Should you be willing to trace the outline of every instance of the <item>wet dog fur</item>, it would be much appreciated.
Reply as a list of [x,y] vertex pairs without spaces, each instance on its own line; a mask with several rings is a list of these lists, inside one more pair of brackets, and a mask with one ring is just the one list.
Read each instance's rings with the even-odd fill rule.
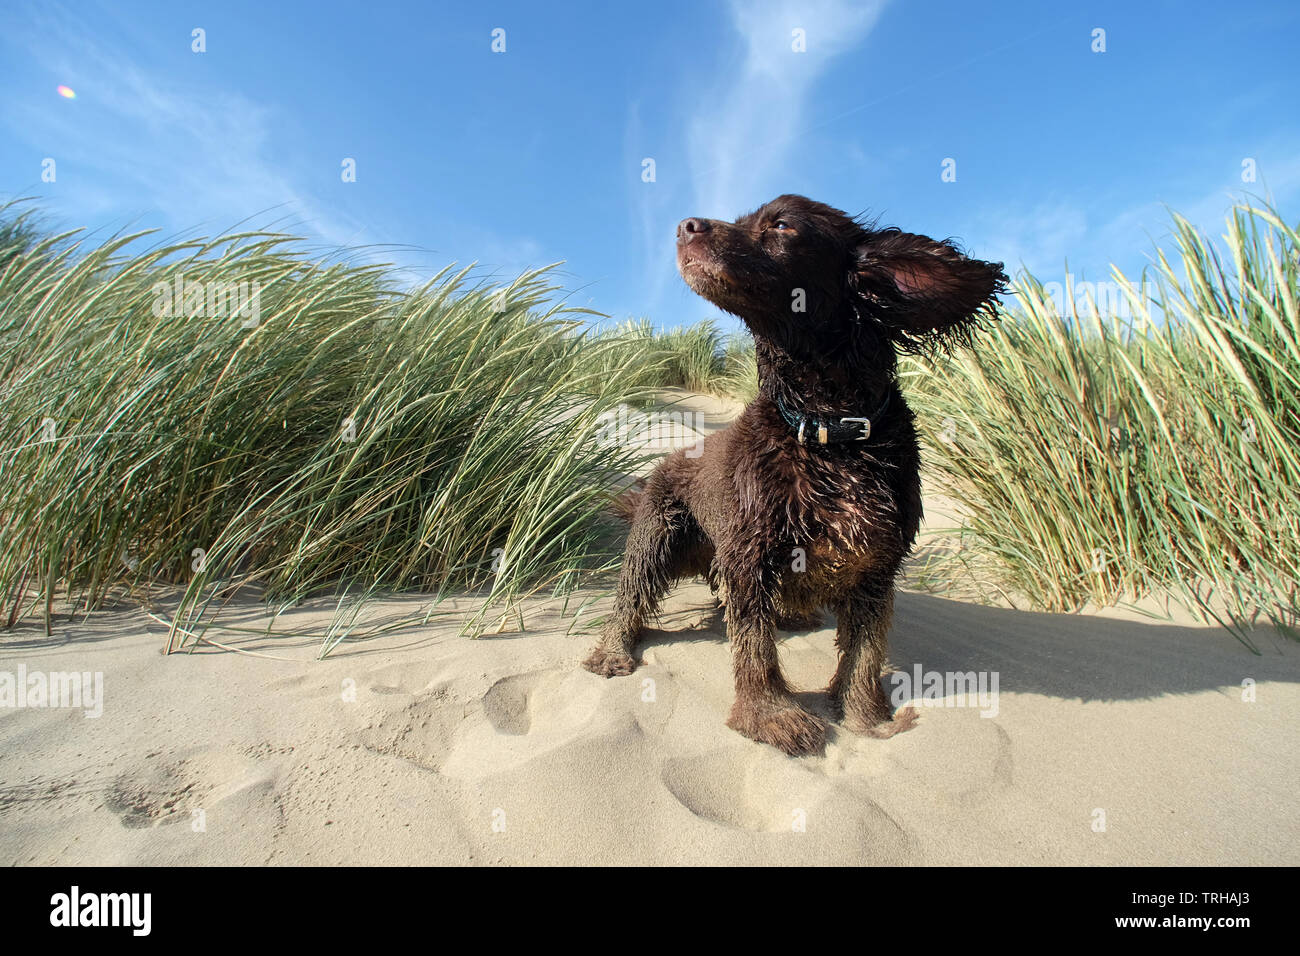
[[[835,612],[838,665],[828,689],[833,711],[851,731],[876,737],[890,737],[916,720],[910,707],[893,714],[880,678],[886,661],[896,578],[923,518],[915,425],[896,378],[898,353],[940,350],[965,343],[994,316],[996,299],[1006,280],[1001,264],[966,258],[955,244],[876,225],[801,196],[783,195],[733,222],[696,218],[682,220],[677,231],[677,268],[692,290],[745,322],[755,340],[760,385],[757,396],[731,426],[705,440],[702,454],[691,458],[683,450],[667,457],[623,503],[631,525],[612,613],[584,667],[609,678],[635,670],[637,638],[672,582],[699,574],[722,586],[736,693],[727,726],[794,756],[823,750],[826,724],[799,704],[780,670],[775,635],[778,625],[814,618],[823,607]],[[889,400],[867,440],[821,443],[814,433],[800,437],[776,404],[822,420],[870,416]]]

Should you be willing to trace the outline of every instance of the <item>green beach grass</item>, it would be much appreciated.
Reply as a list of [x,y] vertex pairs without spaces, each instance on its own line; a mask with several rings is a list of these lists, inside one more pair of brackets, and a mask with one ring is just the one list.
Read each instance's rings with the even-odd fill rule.
[[[601,326],[595,313],[566,306],[547,269],[525,273],[503,288],[478,283],[469,269],[443,271],[419,289],[403,288],[387,266],[312,257],[296,237],[259,231],[150,247],[145,235],[119,236],[93,246],[74,234],[46,235],[18,204],[0,211],[0,625],[37,615],[53,626],[56,605],[86,612],[115,595],[147,600],[157,587],[180,593],[166,649],[201,641],[224,600],[251,587],[275,610],[332,594],[339,608],[320,653],[365,634],[360,610],[385,591],[473,595],[462,629],[472,635],[519,619],[526,597],[578,594],[583,608],[605,588],[620,551],[609,498],[643,459],[599,441],[602,417],[622,403],[649,404],[654,389],[671,386],[748,400],[758,391],[752,339],[705,322],[660,332],[646,320]],[[961,550],[933,573],[955,579],[973,567],[1035,608],[1062,611],[1161,592],[1244,635],[1253,620],[1293,627],[1300,567],[1300,240],[1268,206],[1236,208],[1220,247],[1175,217],[1176,256],[1164,256],[1136,283],[1118,274],[1131,315],[1124,320],[1089,309],[1064,317],[1036,279],[1022,276],[994,330],[954,357],[904,360],[902,380],[922,429],[929,480],[962,509]]]
[[648,319],[628,321],[606,328],[593,337],[598,341],[618,341],[621,349],[633,354],[624,357],[637,368],[635,383],[646,388],[677,387],[697,392],[749,400],[757,393],[757,378],[752,339],[744,332],[723,334],[712,320],[705,320],[692,325],[659,329]]
[[921,426],[930,476],[965,512],[964,545],[1000,586],[1024,596],[1037,608],[1062,611],[1160,592],[1232,630],[1245,642],[1248,625],[1261,619],[1288,630],[1295,625],[1300,559],[1300,240],[1271,207],[1244,205],[1233,209],[1220,247],[1175,215],[1176,256],[1158,252],[1153,267],[1135,281],[1115,271],[1129,317],[1101,316],[1095,302],[1066,318],[1035,278],[1020,278],[1001,322],[972,349],[942,360],[909,360],[902,369],[906,389]]
[[[340,623],[323,640],[322,653],[349,635],[356,609],[381,590],[470,591],[482,596],[467,630],[499,624],[528,594],[564,594],[618,558],[606,517],[610,491],[636,464],[633,454],[595,441],[601,414],[637,394],[634,381],[655,366],[614,336],[590,336],[584,311],[557,304],[545,270],[523,274],[503,290],[470,285],[468,270],[443,272],[414,292],[393,287],[383,266],[309,261],[293,237],[255,232],[143,249],[143,236],[125,236],[85,249],[73,235],[42,236],[11,207],[0,245],[0,588],[6,624],[38,612],[50,627],[56,595],[89,610],[114,591],[139,596],[158,583],[185,588],[167,648],[184,646],[207,611],[241,586],[256,584],[274,608],[320,593],[341,595]],[[221,297],[240,283],[259,292],[242,315],[229,315],[242,300]]]

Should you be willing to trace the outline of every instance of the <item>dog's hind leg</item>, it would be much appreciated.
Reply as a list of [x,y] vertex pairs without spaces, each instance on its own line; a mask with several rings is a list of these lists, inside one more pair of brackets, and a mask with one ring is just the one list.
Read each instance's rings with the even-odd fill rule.
[[781,674],[775,638],[777,610],[775,597],[776,579],[758,572],[744,573],[733,556],[723,563],[727,596],[726,611],[727,630],[732,652],[736,697],[727,722],[728,726],[747,737],[777,747],[792,756],[818,752],[824,747],[825,723],[799,706]]
[[607,677],[628,675],[636,668],[635,649],[643,624],[655,615],[662,597],[674,580],[706,569],[698,566],[701,560],[708,561],[707,543],[697,523],[684,504],[666,494],[658,495],[648,492],[649,498],[639,507],[630,531],[616,592],[614,607],[604,626],[598,643],[582,664],[588,671]]
[[845,726],[853,732],[879,738],[890,737],[913,726],[917,715],[913,708],[905,707],[892,716],[889,701],[880,681],[888,650],[888,631],[892,622],[894,597],[893,581],[891,575],[884,586],[868,585],[835,606],[838,619],[836,644],[840,652],[838,666],[828,691],[833,707],[842,714]]

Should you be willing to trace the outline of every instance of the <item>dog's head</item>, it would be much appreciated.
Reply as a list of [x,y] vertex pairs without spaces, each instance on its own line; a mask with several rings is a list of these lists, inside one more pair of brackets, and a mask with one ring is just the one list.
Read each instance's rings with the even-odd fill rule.
[[1001,264],[969,259],[952,243],[890,229],[876,229],[829,206],[797,195],[782,195],[733,223],[697,218],[682,220],[677,229],[677,261],[682,277],[695,292],[745,321],[755,335],[796,354],[820,353],[829,358],[846,349],[879,348],[883,339],[901,351],[922,351],[963,341],[983,319],[992,317],[995,300],[1006,280]]

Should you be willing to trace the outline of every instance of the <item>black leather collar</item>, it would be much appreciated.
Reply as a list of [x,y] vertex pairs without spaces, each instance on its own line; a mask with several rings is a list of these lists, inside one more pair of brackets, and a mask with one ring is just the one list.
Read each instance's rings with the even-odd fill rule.
[[795,431],[800,443],[813,443],[826,444],[853,441],[865,441],[871,438],[873,429],[888,407],[893,387],[886,392],[883,402],[870,417],[847,416],[822,418],[810,415],[802,415],[789,409],[779,396],[775,397],[777,408],[785,421]]

